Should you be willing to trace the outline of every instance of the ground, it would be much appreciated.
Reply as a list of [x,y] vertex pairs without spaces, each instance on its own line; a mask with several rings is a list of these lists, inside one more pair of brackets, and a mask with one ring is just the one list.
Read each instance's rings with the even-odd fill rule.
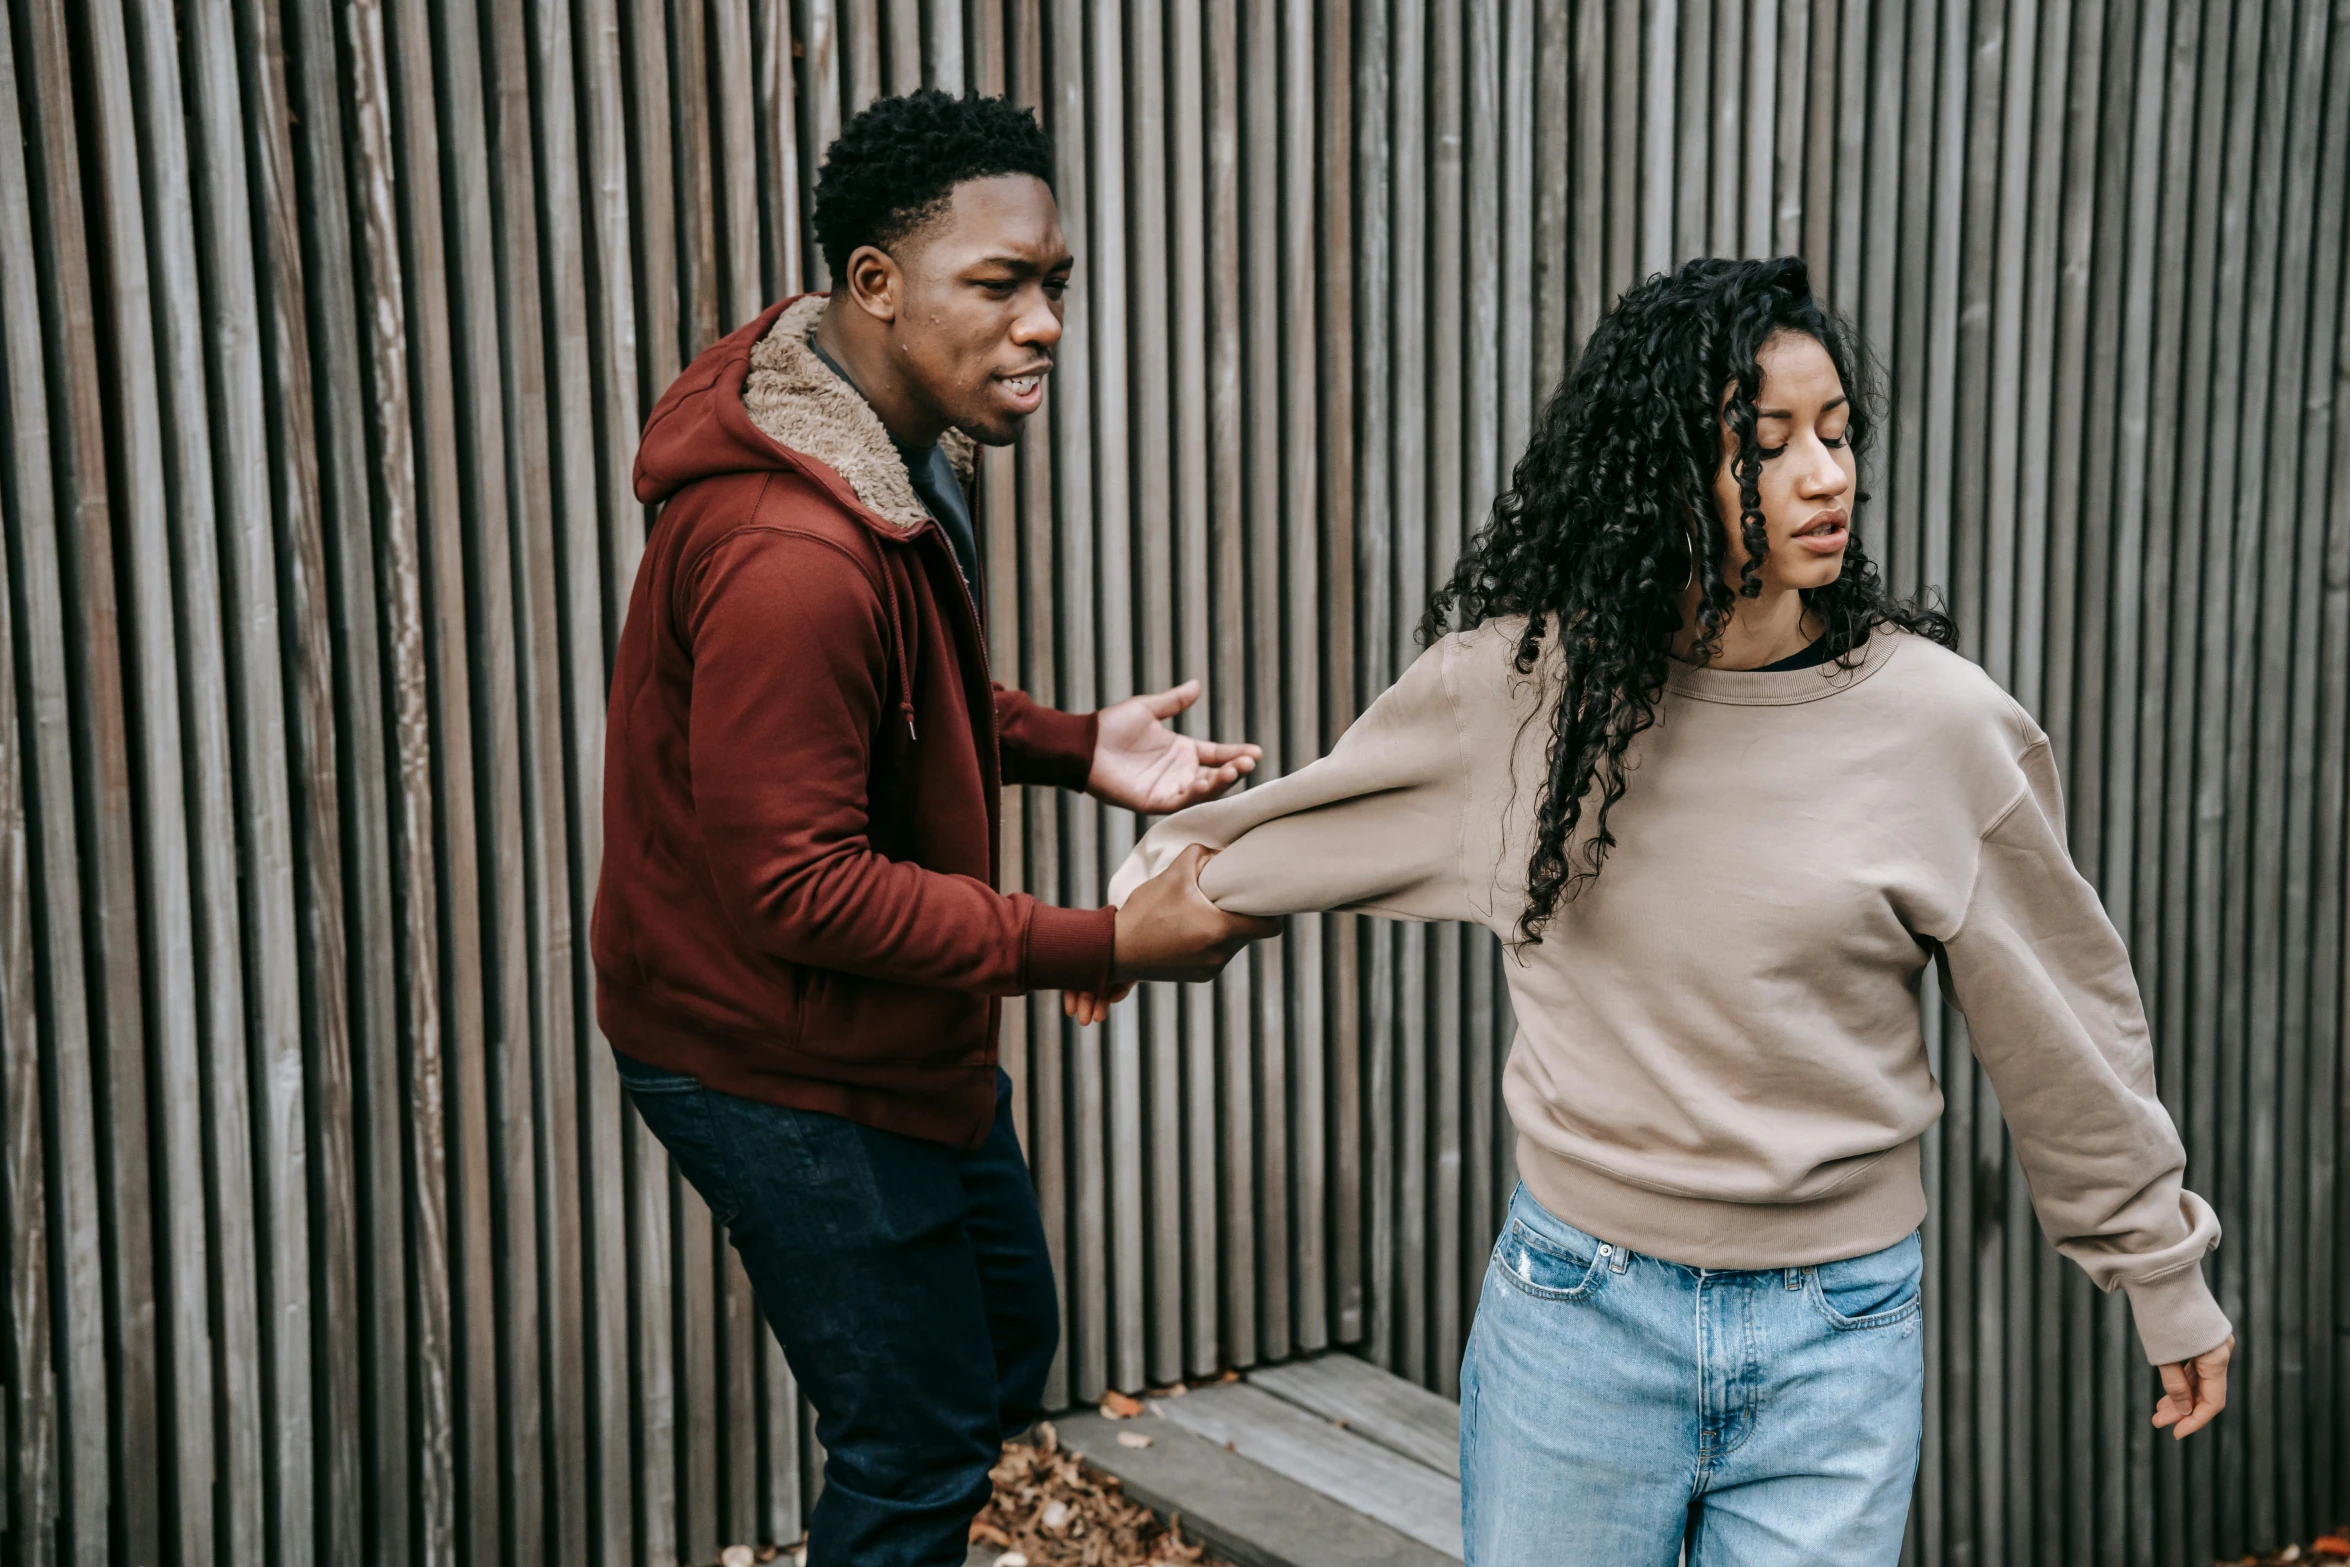
[[2350,1529],[2337,1529],[2331,1533],[2321,1536],[2308,1546],[2292,1545],[2268,1554],[2246,1556],[2217,1567],[2272,1567],[2276,1564],[2335,1561],[2350,1559]]
[[[1147,1508],[1123,1495],[1116,1477],[1100,1473],[1060,1447],[1050,1422],[1039,1425],[1030,1440],[1005,1443],[1002,1460],[992,1472],[995,1490],[990,1504],[972,1524],[971,1539],[979,1560],[992,1561],[994,1567],[1230,1567],[1181,1534],[1180,1518],[1162,1522]],[[2338,1529],[2306,1545],[2291,1545],[2269,1554],[2246,1556],[2214,1567],[2279,1567],[2288,1564],[2350,1560],[2350,1529]],[[783,1549],[767,1545],[756,1551],[741,1546],[743,1566],[776,1560],[804,1561],[804,1546]]]
[[1123,1495],[1117,1478],[1094,1470],[1060,1447],[1050,1422],[1039,1424],[1029,1441],[1008,1443],[994,1472],[995,1496],[971,1528],[972,1544],[996,1551],[995,1567],[1175,1567],[1225,1567],[1219,1560],[1182,1536],[1179,1518],[1162,1522],[1147,1508]]

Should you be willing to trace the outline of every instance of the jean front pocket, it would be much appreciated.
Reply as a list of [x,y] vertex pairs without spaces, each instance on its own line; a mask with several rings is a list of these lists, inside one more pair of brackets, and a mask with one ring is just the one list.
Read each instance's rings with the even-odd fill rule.
[[1505,1227],[1493,1252],[1493,1265],[1505,1282],[1534,1298],[1558,1301],[1577,1301],[1588,1298],[1607,1274],[1606,1261],[1611,1248],[1596,1242],[1587,1246],[1542,1235],[1515,1217]]
[[1876,1253],[1820,1265],[1809,1270],[1808,1293],[1813,1303],[1834,1329],[1863,1330],[1900,1326],[1918,1317],[1922,1311],[1922,1244],[1916,1234]]
[[614,1051],[616,1069],[639,1116],[672,1157],[688,1182],[702,1197],[721,1226],[730,1224],[739,1212],[714,1117],[711,1091],[691,1076],[648,1066]]

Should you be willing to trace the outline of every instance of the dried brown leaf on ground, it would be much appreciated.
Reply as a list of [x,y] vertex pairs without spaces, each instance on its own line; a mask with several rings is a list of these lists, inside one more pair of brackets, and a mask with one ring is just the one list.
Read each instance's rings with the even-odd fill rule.
[[2316,1539],[2307,1548],[2295,1543],[2274,1551],[2254,1554],[2215,1564],[2215,1567],[2285,1567],[2289,1564],[2320,1563],[2350,1559],[2350,1529],[2338,1529]]
[[971,1528],[971,1539],[1000,1551],[1018,1551],[1034,1567],[1229,1567],[1182,1536],[1179,1518],[1163,1522],[1148,1508],[1126,1496],[1116,1478],[1094,1470],[1061,1446],[1051,1424],[1042,1422],[1027,1441],[1005,1443],[1000,1463],[993,1469],[994,1495]]

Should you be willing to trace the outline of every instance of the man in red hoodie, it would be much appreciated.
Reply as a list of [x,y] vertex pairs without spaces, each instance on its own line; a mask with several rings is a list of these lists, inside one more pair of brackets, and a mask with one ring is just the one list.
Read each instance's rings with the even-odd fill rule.
[[633,1103],[729,1232],[817,1420],[828,1463],[809,1538],[811,1567],[946,1567],[959,1563],[1003,1436],[1033,1419],[1059,1335],[1051,1265],[994,1047],[1000,998],[1046,988],[1103,995],[1139,979],[1206,979],[1269,924],[1222,914],[1198,892],[1194,857],[1114,909],[1068,910],[997,890],[1000,787],[1056,783],[1138,811],[1167,812],[1222,791],[1254,766],[1256,747],[1193,741],[1163,724],[1198,698],[1196,684],[1082,715],[1053,711],[990,681],[975,589],[978,555],[965,489],[975,444],[1006,445],[1041,402],[1071,265],[1050,187],[1052,150],[1033,116],[1002,101],[924,93],[874,103],[832,147],[818,183],[813,223],[838,289],[780,303],[702,354],[652,411],[635,468],[639,498],[664,504],[637,573],[609,701],[603,868],[592,935],[600,1018]]

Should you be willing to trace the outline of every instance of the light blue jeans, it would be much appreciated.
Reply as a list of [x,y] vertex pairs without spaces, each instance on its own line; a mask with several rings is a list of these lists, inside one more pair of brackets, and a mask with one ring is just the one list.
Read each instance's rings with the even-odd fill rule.
[[1558,1220],[1520,1186],[1489,1266],[1462,1373],[1461,1462],[1468,1567],[1673,1567],[1686,1540],[1690,1567],[1887,1567],[1898,1558],[1918,1463],[1923,1421],[1922,1248],[1916,1235],[1878,1253],[1815,1267],[1761,1271],[1708,1270],[1629,1253]]

